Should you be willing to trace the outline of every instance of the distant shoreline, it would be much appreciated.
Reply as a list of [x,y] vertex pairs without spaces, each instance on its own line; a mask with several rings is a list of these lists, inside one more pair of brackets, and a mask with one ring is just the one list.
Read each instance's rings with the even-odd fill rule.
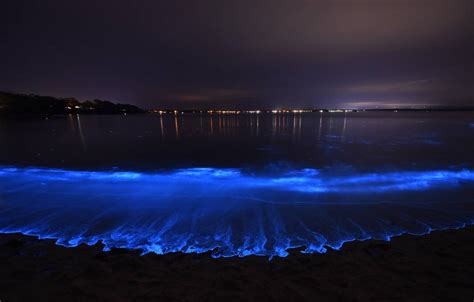
[[30,94],[23,94],[11,92],[4,92],[0,91],[0,116],[50,117],[73,114],[96,115],[120,115],[148,113],[163,114],[274,114],[291,114],[314,113],[341,113],[364,112],[474,112],[474,106],[433,107],[421,108],[368,108],[364,109],[350,108],[312,108],[244,109],[217,109],[209,108],[203,109],[157,108],[145,110],[134,105],[128,104],[113,103],[109,101],[95,99],[81,102],[74,98],[60,98]]
[[144,113],[144,110],[134,105],[114,103],[102,100],[94,100],[81,102],[73,98],[58,98],[47,96],[31,95],[6,92],[0,92],[0,116],[50,116],[76,114],[131,114]]
[[148,113],[157,114],[175,114],[179,113],[206,114],[290,114],[313,113],[345,113],[368,112],[474,112],[474,107],[472,108],[446,108],[424,109],[401,109],[397,108],[387,109],[293,109],[271,110],[247,110],[243,109],[239,110],[219,110],[209,109],[205,110],[193,109],[155,109],[147,110]]
[[[194,114],[193,115],[251,115],[253,114],[245,112],[247,110],[237,110],[241,112],[229,113],[230,112],[223,113],[219,113],[215,109],[213,113],[206,112],[205,110],[178,110],[162,110],[161,113],[151,111],[133,112],[97,112],[75,111],[60,113],[36,112],[0,112],[0,117],[45,117],[49,118],[60,117],[64,117],[70,115],[102,116],[127,115],[158,115],[162,114],[167,115]],[[377,109],[355,110],[339,110],[341,111],[321,110],[318,109],[299,113],[291,112],[292,111],[273,113],[270,109],[269,111],[261,110],[260,114],[266,115],[277,114],[298,114],[343,113],[374,113],[378,112],[395,113],[407,113],[411,112],[430,113],[442,113],[465,112],[465,113],[474,112],[474,109]]]

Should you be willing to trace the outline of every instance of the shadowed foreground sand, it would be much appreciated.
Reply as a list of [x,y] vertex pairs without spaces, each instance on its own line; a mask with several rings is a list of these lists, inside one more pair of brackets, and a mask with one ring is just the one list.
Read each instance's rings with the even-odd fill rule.
[[16,234],[0,235],[0,298],[1,302],[26,301],[237,301],[463,301],[471,302],[474,298],[474,226],[465,229],[435,232],[421,237],[406,235],[394,239],[390,242],[376,241],[355,242],[347,244],[339,251],[330,250],[327,254],[306,255],[294,252],[287,258],[275,258],[270,262],[264,257],[213,259],[207,254],[176,254],[139,256],[138,252],[118,249],[102,253],[100,245],[69,248],[57,246],[50,240],[41,240]]

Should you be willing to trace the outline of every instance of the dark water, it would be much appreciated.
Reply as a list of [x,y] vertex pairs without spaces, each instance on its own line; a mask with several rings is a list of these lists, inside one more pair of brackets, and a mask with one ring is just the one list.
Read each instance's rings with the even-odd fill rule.
[[381,168],[406,169],[446,168],[451,166],[472,167],[474,150],[474,113],[417,113],[318,113],[308,114],[223,116],[193,115],[178,116],[170,115],[102,116],[74,116],[44,120],[0,120],[0,138],[2,145],[0,152],[0,164],[24,166],[28,165],[80,169],[109,169],[114,166],[127,170],[149,170],[182,167],[243,167],[260,168],[271,165],[287,165],[305,168],[316,168],[340,166],[349,166],[368,171]]
[[336,113],[229,115],[199,115],[73,116],[43,120],[0,120],[0,232],[20,232],[58,239],[58,243],[68,246],[102,241],[107,247],[128,247],[156,253],[213,251],[216,256],[250,255],[285,255],[288,248],[302,246],[306,252],[324,252],[327,247],[338,248],[346,241],[373,238],[387,239],[402,233],[424,234],[436,229],[461,227],[474,221],[474,113],[431,113]]

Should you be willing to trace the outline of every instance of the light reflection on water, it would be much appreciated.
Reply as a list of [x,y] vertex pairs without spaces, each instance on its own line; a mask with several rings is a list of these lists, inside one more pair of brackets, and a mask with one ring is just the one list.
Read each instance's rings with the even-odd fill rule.
[[125,116],[82,116],[73,115],[63,118],[24,121],[0,120],[0,139],[5,142],[0,150],[0,164],[4,164],[64,167],[77,169],[86,168],[94,169],[98,167],[105,169],[117,166],[129,170],[143,170],[182,167],[241,167],[248,166],[258,169],[271,165],[287,162],[295,167],[319,169],[326,166],[349,166],[368,171],[382,167],[391,167],[395,169],[444,169],[448,167],[473,168],[474,136],[471,125],[474,119],[474,113],[317,113],[280,114],[256,114],[240,115],[176,114]]
[[7,233],[15,231],[58,239],[58,243],[68,246],[102,241],[107,247],[128,247],[156,253],[214,251],[214,256],[276,255],[285,256],[289,247],[304,246],[306,252],[324,252],[327,247],[338,248],[346,241],[373,238],[386,239],[405,232],[423,234],[435,229],[459,227],[473,222],[474,115],[470,113],[314,113],[310,114],[195,115],[179,114],[123,116],[70,116],[45,120],[0,120],[0,205],[0,230]]

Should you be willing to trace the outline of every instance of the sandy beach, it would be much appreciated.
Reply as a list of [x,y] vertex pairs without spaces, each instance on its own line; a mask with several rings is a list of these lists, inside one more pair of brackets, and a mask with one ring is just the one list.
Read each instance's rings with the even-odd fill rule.
[[270,261],[264,257],[251,256],[213,259],[209,254],[195,254],[139,255],[139,251],[116,249],[109,252],[103,252],[100,245],[68,248],[55,245],[52,240],[42,240],[18,234],[0,234],[0,298],[1,302],[26,301],[317,301],[473,301],[474,291],[474,226],[457,230],[438,231],[425,236],[402,235],[387,242],[374,240],[346,243],[340,251],[330,250],[324,254],[302,254],[294,250],[287,258],[275,258]]

